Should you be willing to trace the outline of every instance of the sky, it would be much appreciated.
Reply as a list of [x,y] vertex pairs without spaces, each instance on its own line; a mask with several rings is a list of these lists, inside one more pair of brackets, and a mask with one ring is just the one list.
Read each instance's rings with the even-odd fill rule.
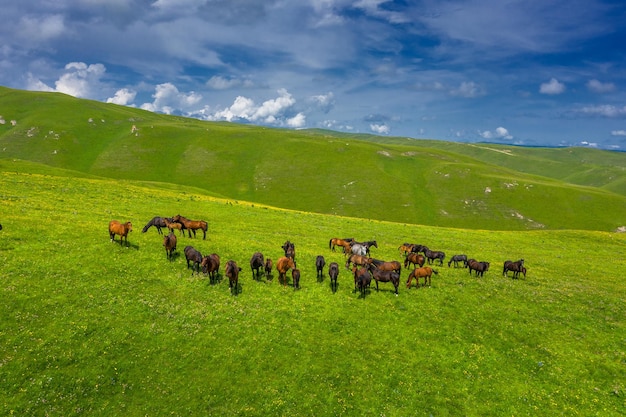
[[0,85],[25,90],[62,92],[77,97],[212,121],[225,121],[291,129],[322,128],[345,132],[469,142],[491,142],[530,146],[581,146],[626,151],[626,4],[621,0],[419,0],[413,1],[347,0],[0,0]]

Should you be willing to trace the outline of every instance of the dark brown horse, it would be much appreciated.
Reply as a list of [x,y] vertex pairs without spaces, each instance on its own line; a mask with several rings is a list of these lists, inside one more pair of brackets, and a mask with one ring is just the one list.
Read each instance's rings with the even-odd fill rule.
[[218,277],[220,264],[220,257],[215,253],[211,254],[203,257],[200,265],[204,274],[208,274],[211,285],[216,282]]
[[521,271],[526,277],[526,270],[524,267],[524,259],[521,259],[515,262],[508,260],[504,262],[503,276],[508,276],[508,271],[513,271],[513,279],[518,279]]
[[229,260],[226,265],[225,270],[225,274],[229,279],[229,287],[232,294],[237,295],[239,290],[238,277],[240,272],[243,268],[238,267],[237,263],[233,260]]
[[322,255],[318,255],[316,258],[316,263],[315,261],[316,266],[317,276],[318,280],[323,280],[323,269],[326,263],[325,259]]
[[294,290],[299,289],[300,287],[300,281],[301,273],[299,269],[298,268],[294,268],[293,270],[292,268],[292,277]]
[[271,258],[266,258],[264,266],[266,277],[269,277],[271,274],[273,266],[273,262]]
[[483,277],[484,273],[488,271],[490,263],[482,261],[483,262],[476,261],[475,259],[471,259],[467,261],[467,266],[469,270],[469,274],[471,275],[472,271],[475,271],[476,276],[478,276]]
[[330,278],[331,288],[332,292],[336,292],[338,284],[337,279],[338,279],[339,271],[339,267],[337,263],[336,262],[332,262],[329,266],[328,273]]
[[391,270],[396,272],[400,275],[402,266],[400,262],[398,261],[385,261],[376,259],[372,259],[371,262],[375,267],[381,270],[385,271],[389,271]]
[[177,239],[174,233],[170,232],[169,234],[164,237],[163,245],[165,248],[167,260],[168,259],[171,261],[173,254],[176,249],[177,243]]
[[159,234],[163,234],[162,230],[161,229],[166,227],[165,220],[165,218],[156,216],[158,217],[154,217],[143,227],[142,232],[143,233],[147,232],[148,229],[153,226],[156,228]]
[[376,286],[377,292],[379,289],[379,282],[391,282],[393,285],[395,290],[395,294],[398,295],[398,290],[400,279],[400,274],[394,270],[386,270],[380,269],[374,265],[370,265],[369,269],[371,273],[373,278],[376,282]]
[[425,262],[425,258],[422,254],[411,252],[412,253],[408,253],[405,259],[404,263],[404,267],[407,268],[412,264],[414,267],[418,265],[421,267],[423,266]]
[[128,233],[132,231],[132,223],[129,221],[123,224],[116,220],[112,220],[109,224],[109,235],[112,243],[115,239],[115,235],[120,235],[120,246],[122,243],[124,239],[129,247],[128,238]]
[[296,266],[292,258],[286,257],[282,257],[278,259],[276,264],[276,268],[279,274],[279,282],[286,286],[287,281],[286,274],[289,269],[295,269]]
[[415,279],[416,281],[416,287],[419,288],[419,279],[424,277],[424,286],[428,285],[429,287],[431,284],[431,278],[433,273],[436,274],[439,272],[427,266],[425,267],[416,268],[409,274],[406,285],[408,289],[411,287],[412,280]]
[[295,263],[295,258],[296,254],[295,253],[295,244],[287,240],[281,247],[284,251],[285,257],[291,258]]
[[463,262],[463,267],[466,267],[468,259],[466,255],[462,254],[460,254],[452,256],[448,263],[449,268],[454,261],[455,268],[457,267],[459,262]]
[[200,269],[200,265],[203,258],[200,252],[191,246],[187,246],[184,248],[184,252],[186,259],[188,270],[191,264],[192,272],[192,276],[195,270],[199,275]]
[[329,242],[329,249],[331,249],[334,253],[336,248],[334,247],[339,246],[343,247],[344,251],[344,253],[349,253],[350,251],[350,244],[355,240],[352,238],[347,238],[343,239],[337,238],[332,238]]
[[366,291],[369,287],[371,283],[372,279],[372,275],[367,266],[365,267],[359,268],[355,265],[352,269],[354,275],[355,293],[358,289],[360,292],[362,297],[365,297]]
[[263,254],[260,252],[255,252],[252,256],[250,260],[250,265],[252,272],[253,278],[256,279],[260,274],[263,267],[264,269],[265,262]]
[[424,246],[423,251],[423,252],[429,264],[432,264],[436,259],[439,260],[440,266],[443,266],[443,261],[445,257],[445,253],[441,251],[432,251],[428,248]]
[[172,218],[174,222],[181,223],[184,227],[184,228],[188,230],[188,237],[192,238],[191,237],[191,233],[192,231],[195,238],[196,236],[196,230],[203,230],[203,239],[206,239],[206,234],[208,229],[208,225],[206,221],[202,220],[190,220],[178,214]]

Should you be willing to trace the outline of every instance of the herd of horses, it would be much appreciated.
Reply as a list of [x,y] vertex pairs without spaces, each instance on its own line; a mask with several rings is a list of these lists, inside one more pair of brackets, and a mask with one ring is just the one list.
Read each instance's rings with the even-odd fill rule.
[[[423,278],[423,286],[430,286],[432,277],[440,272],[430,267],[437,262],[442,267],[446,256],[443,251],[434,251],[424,245],[408,243],[402,244],[398,249],[404,257],[404,261],[385,261],[371,257],[371,247],[378,248],[376,240],[360,242],[353,238],[334,238],[329,240],[329,249],[334,252],[341,247],[346,258],[345,267],[354,278],[354,290],[364,297],[373,280],[378,292],[380,283],[391,283],[397,296],[403,267],[410,271],[406,283],[406,288],[410,289],[414,280],[418,289]],[[274,262],[271,258],[267,258],[260,252],[254,252],[249,262],[253,278],[257,279],[264,274],[266,278],[271,276],[274,267],[278,273],[278,282],[284,286],[288,284],[287,274],[291,271],[292,285],[295,291],[300,288],[301,270],[297,267],[295,244],[287,240],[281,247],[284,254]],[[207,222],[202,220],[191,220],[179,215],[171,217],[154,217],[141,229],[145,234],[153,225],[162,236],[167,260],[172,260],[177,246],[176,230],[183,236],[196,236],[196,230],[202,230],[204,240],[208,229]],[[219,280],[220,258],[216,253],[203,256],[194,246],[188,245],[183,250],[188,268],[192,270],[191,275],[203,273],[208,276],[211,284],[215,283]],[[468,268],[470,276],[483,277],[490,267],[490,263],[469,258],[464,254],[456,254],[449,259],[448,266]],[[120,244],[125,243],[128,247],[128,233],[132,231],[132,222],[122,223],[113,219],[109,224],[109,234],[112,242],[116,235],[120,235]],[[239,291],[239,274],[242,270],[234,260],[229,260],[225,265],[224,274],[229,280],[230,292],[236,295]],[[504,261],[503,276],[508,276],[508,272],[513,272],[513,278],[518,280],[520,273],[526,277],[526,269],[523,258],[516,261]],[[327,268],[332,292],[336,292],[340,269],[338,262],[331,262]],[[319,282],[323,280],[326,261],[322,254],[315,257],[316,275]],[[170,230],[168,234],[164,234],[162,229]]]

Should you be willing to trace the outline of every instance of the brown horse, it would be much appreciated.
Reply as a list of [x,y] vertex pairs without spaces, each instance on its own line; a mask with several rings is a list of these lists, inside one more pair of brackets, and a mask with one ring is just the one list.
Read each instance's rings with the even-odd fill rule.
[[439,272],[427,266],[425,267],[416,268],[409,274],[406,285],[409,289],[411,286],[412,280],[415,279],[416,281],[416,287],[420,288],[419,287],[419,279],[424,277],[424,286],[428,285],[429,287],[431,284],[431,278],[433,273],[436,274]]
[[378,293],[379,287],[379,282],[391,282],[395,289],[395,294],[398,295],[398,290],[400,279],[400,274],[394,270],[384,270],[380,269],[373,265],[370,265],[369,268],[373,278],[376,282],[376,289]]
[[191,264],[192,272],[192,276],[195,270],[199,275],[200,267],[203,258],[200,252],[191,246],[187,246],[184,248],[184,252],[186,259],[188,270]]
[[239,273],[243,268],[238,267],[237,263],[233,260],[229,260],[226,265],[225,270],[225,274],[229,279],[229,287],[232,294],[237,295],[239,290],[238,283],[238,279]]
[[174,233],[170,232],[169,234],[164,237],[163,246],[165,247],[166,255],[167,259],[171,261],[173,254],[176,249],[177,243],[177,239]]
[[337,279],[338,279],[339,271],[339,267],[337,263],[336,262],[332,262],[329,266],[328,273],[330,278],[331,288],[332,292],[336,292],[338,284]]
[[294,290],[299,289],[300,287],[300,283],[299,285],[301,274],[300,270],[298,268],[294,268],[293,270],[292,268],[292,277]]
[[271,258],[266,258],[264,267],[265,271],[266,277],[268,277],[271,275],[273,264],[273,262]]
[[129,246],[128,239],[128,233],[132,231],[132,223],[129,221],[123,224],[116,220],[112,220],[109,224],[109,235],[112,243],[115,239],[115,235],[120,235],[120,246],[125,238],[126,241],[126,245]]
[[220,257],[215,253],[203,257],[200,265],[204,274],[209,274],[210,283],[216,283],[219,272],[220,262]]
[[296,266],[292,258],[282,257],[278,259],[276,264],[276,268],[279,274],[279,282],[286,286],[287,279],[286,274],[289,269],[295,269]]
[[322,255],[318,255],[316,258],[316,262],[315,263],[316,265],[317,277],[319,281],[323,280],[323,269],[326,263],[325,259]]
[[257,278],[265,264],[264,255],[260,252],[255,252],[252,256],[250,260],[250,265],[252,272],[253,278]]
[[350,252],[351,242],[355,241],[354,240],[353,238],[339,239],[341,238],[332,238],[329,242],[329,249],[332,249],[333,252],[335,252],[335,246],[339,246],[343,247],[344,251],[344,253],[348,253]]
[[284,251],[285,257],[291,258],[295,263],[295,255],[296,257],[295,248],[295,244],[287,240],[281,247]]
[[401,269],[402,267],[400,262],[398,261],[384,261],[376,259],[372,259],[371,262],[376,268],[384,271],[388,271],[391,270],[396,272],[399,274],[401,273]]
[[524,259],[521,259],[515,262],[508,260],[504,262],[503,276],[508,276],[508,271],[512,271],[514,280],[518,278],[521,271],[526,277],[526,270],[524,267]]
[[483,276],[485,272],[489,270],[490,263],[488,262],[481,262],[475,260],[475,259],[471,259],[467,261],[467,266],[469,270],[469,274],[471,275],[472,271],[475,271],[477,278],[478,276],[482,277]]
[[425,257],[421,254],[413,252],[409,253],[405,259],[403,267],[408,268],[411,263],[415,268],[418,264],[421,268],[424,265],[425,261]]
[[348,258],[345,265],[346,269],[350,269],[350,263],[351,263],[355,266],[366,266],[372,263],[372,258],[367,257],[362,255],[353,254],[348,257]]
[[202,220],[190,220],[178,214],[173,217],[173,221],[180,223],[184,226],[184,228],[188,230],[188,237],[192,238],[191,237],[191,232],[193,232],[195,238],[196,236],[196,230],[202,230],[204,235],[203,234],[203,239],[206,239],[206,234],[208,229],[208,225],[206,221]]
[[363,297],[365,297],[366,289],[370,286],[372,279],[372,275],[368,268],[368,267],[359,268],[355,265],[352,269],[354,276],[355,293],[358,289]]
[[175,222],[169,218],[163,218],[164,223],[167,228],[172,232],[175,230],[179,230],[179,233],[184,236],[184,232],[183,230],[184,226],[181,223]]

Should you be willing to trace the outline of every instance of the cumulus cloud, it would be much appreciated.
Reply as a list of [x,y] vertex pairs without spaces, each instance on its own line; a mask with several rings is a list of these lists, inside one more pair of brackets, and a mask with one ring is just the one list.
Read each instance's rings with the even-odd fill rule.
[[474,82],[462,82],[459,87],[450,91],[450,95],[457,96],[468,98],[473,98],[481,96],[485,94],[485,93],[482,87]]
[[106,102],[115,104],[128,106],[133,102],[136,96],[136,92],[128,89],[124,88],[119,90],[115,93],[114,97],[107,98]]
[[560,94],[564,92],[566,88],[564,84],[560,82],[555,78],[551,78],[549,82],[541,84],[539,90],[541,94],[556,95]]
[[257,105],[252,99],[242,96],[238,96],[230,107],[213,113],[206,118],[210,120],[242,121],[257,122],[261,123],[278,125],[280,126],[284,125],[292,127],[303,127],[306,120],[304,114],[300,113],[290,117],[289,113],[297,101],[292,96],[286,89],[279,89],[277,98],[264,101],[261,105]]
[[186,93],[180,92],[177,87],[170,83],[158,84],[155,92],[152,96],[155,100],[151,103],[145,103],[141,105],[141,109],[152,111],[162,112],[166,114],[172,114],[176,109],[187,110],[201,101],[202,96],[194,92]]
[[381,124],[373,123],[369,125],[371,131],[372,131],[378,134],[383,134],[381,135],[388,134],[390,131],[390,127],[385,124]]
[[615,91],[616,87],[613,83],[603,83],[596,79],[591,79],[593,80],[588,81],[587,86],[588,89],[593,92],[598,93],[609,93]]
[[100,80],[107,70],[103,64],[94,64],[88,65],[82,62],[70,62],[63,68],[67,71],[55,82],[55,89],[49,86],[29,73],[27,85],[29,90],[44,91],[55,91],[81,98],[87,98],[95,96],[100,89]]
[[315,95],[310,98],[310,101],[314,103],[314,105],[321,109],[324,113],[328,113],[334,106],[335,102],[333,92],[328,92],[330,93],[319,95]]
[[595,106],[591,106],[583,107],[580,111],[585,114],[596,116],[608,117],[611,118],[622,117],[626,116],[626,106],[620,107],[622,108],[612,105],[599,105]]
[[494,132],[488,130],[484,131],[479,131],[479,135],[484,139],[505,139],[509,140],[513,138],[513,137],[506,128],[502,127],[497,127]]

